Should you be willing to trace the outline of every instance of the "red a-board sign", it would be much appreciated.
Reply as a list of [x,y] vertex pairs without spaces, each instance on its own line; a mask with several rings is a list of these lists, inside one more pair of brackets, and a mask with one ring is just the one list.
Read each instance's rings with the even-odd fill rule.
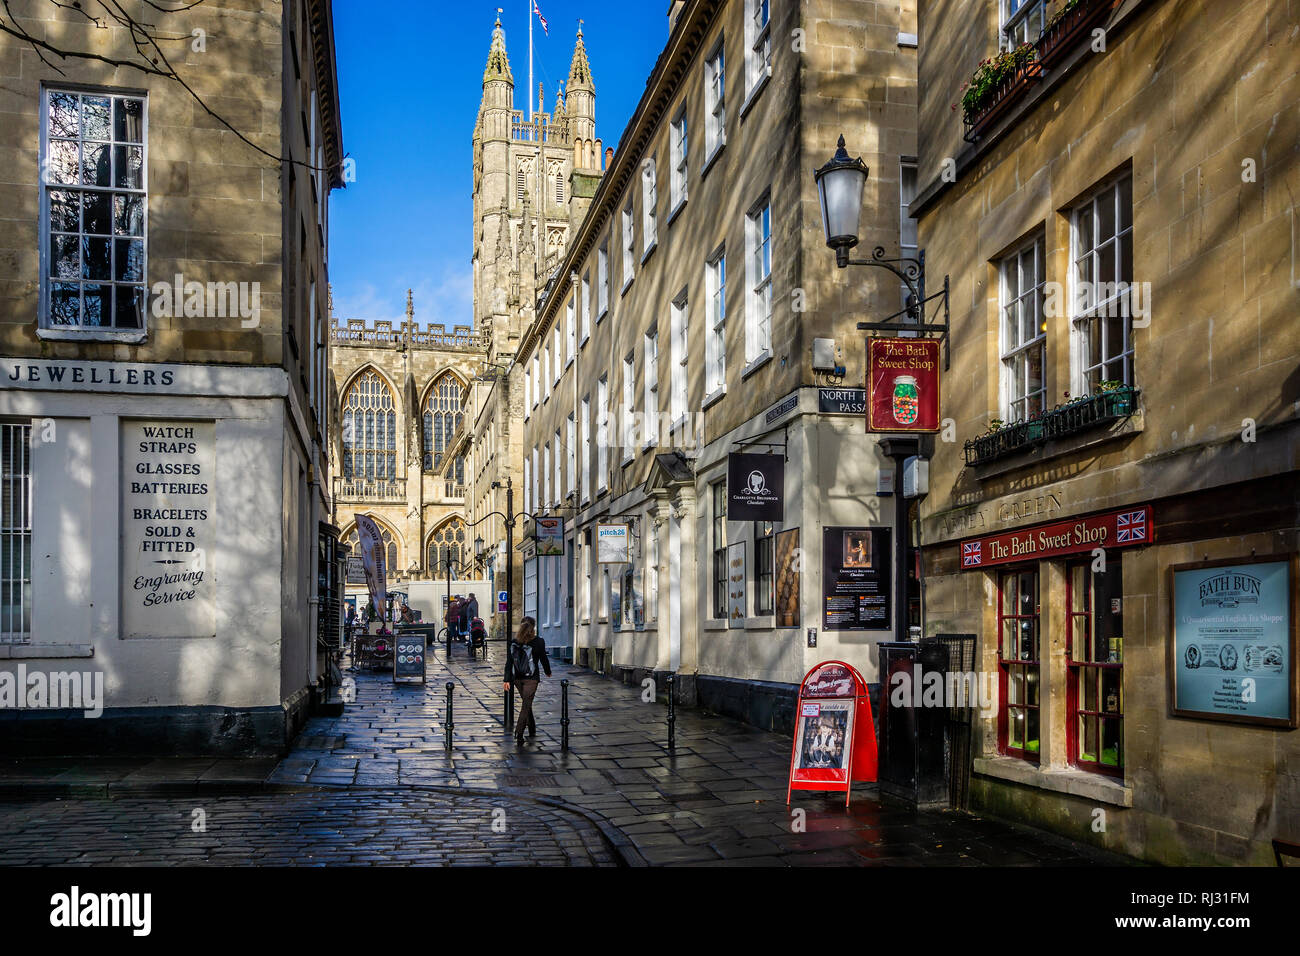
[[940,341],[936,339],[879,337],[867,337],[867,432],[937,433],[940,429]]
[[827,661],[814,666],[802,680],[796,706],[796,722],[787,793],[787,806],[793,790],[845,791],[848,806],[852,782],[875,782],[877,774],[877,745],[867,685],[856,668],[839,661]]
[[1154,541],[1155,529],[1151,506],[1146,505],[1102,514],[1064,520],[961,541],[961,568],[966,570],[1092,551],[1096,548],[1110,549],[1150,544]]

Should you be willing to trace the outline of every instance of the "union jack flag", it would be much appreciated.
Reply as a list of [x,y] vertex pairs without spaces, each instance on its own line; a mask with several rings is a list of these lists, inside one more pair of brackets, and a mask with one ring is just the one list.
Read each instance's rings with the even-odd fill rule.
[[963,567],[979,566],[982,562],[982,542],[977,541],[973,542],[965,542],[962,546],[962,563]]
[[533,5],[533,10],[540,22],[545,35],[549,36],[548,29],[547,19],[542,15],[538,3],[534,0]]
[[1117,530],[1117,543],[1129,543],[1147,540],[1147,517],[1145,509],[1118,515],[1116,520]]

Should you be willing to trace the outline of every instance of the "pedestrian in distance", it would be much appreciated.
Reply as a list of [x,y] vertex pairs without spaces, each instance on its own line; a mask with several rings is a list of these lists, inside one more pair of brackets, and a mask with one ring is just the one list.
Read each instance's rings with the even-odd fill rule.
[[466,603],[466,618],[467,622],[479,617],[479,606],[475,594],[471,592]]
[[525,728],[530,739],[536,736],[536,725],[532,707],[534,698],[540,685],[541,671],[550,677],[552,672],[544,641],[537,633],[535,619],[525,616],[508,651],[503,689],[508,692],[513,683],[521,700],[521,707],[514,731],[516,745],[523,746]]

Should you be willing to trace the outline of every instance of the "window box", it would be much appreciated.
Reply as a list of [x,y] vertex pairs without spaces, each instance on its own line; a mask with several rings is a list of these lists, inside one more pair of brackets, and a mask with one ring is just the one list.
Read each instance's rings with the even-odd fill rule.
[[1048,441],[1079,433],[1132,415],[1136,412],[1139,390],[1129,385],[1102,391],[1055,408],[1032,419],[996,428],[988,433],[966,442],[964,447],[967,466],[978,465],[1040,445]]
[[1061,62],[1093,28],[1107,17],[1116,4],[1115,0],[1069,0],[1061,11],[1054,16],[1044,28],[1041,36],[1035,43],[1038,62],[1045,68],[1051,68]]
[[961,107],[963,112],[964,140],[972,143],[1008,113],[1011,109],[1041,77],[1042,65],[1036,60],[1036,48],[1031,44],[1025,43],[981,63],[962,91]]

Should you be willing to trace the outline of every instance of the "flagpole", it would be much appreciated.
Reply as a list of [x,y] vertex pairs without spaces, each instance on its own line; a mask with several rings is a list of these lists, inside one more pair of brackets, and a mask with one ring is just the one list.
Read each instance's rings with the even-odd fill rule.
[[529,6],[527,13],[529,26],[529,70],[528,93],[528,121],[531,122],[533,111],[533,13],[532,5],[533,0],[526,0]]

